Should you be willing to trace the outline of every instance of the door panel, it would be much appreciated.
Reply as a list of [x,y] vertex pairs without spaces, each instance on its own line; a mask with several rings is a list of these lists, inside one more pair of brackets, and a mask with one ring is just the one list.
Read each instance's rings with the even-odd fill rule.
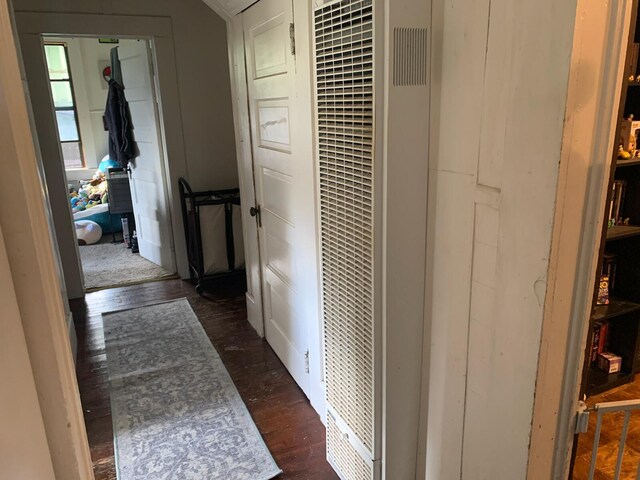
[[[262,4],[251,9],[244,14],[243,23],[247,32],[245,19],[252,23],[250,30],[251,48],[253,61],[251,65],[253,69],[253,78],[257,79],[278,74],[287,74],[289,70],[290,59],[288,53],[289,44],[288,31],[288,25],[292,16],[292,11],[287,12],[287,6],[282,2],[270,2],[274,5]],[[262,23],[253,24],[254,19],[260,22],[260,18],[263,13],[270,16],[279,9],[281,11]]]
[[294,213],[295,205],[293,196],[292,177],[272,169],[261,168],[264,203],[262,204],[266,211],[281,218],[284,221],[294,225]]
[[153,79],[151,75],[150,55],[147,41],[138,41],[125,44],[118,47],[126,98],[128,102],[133,128],[133,135],[140,153],[130,164],[131,170],[130,179],[133,205],[140,255],[172,272],[176,271],[172,245],[171,227],[164,176],[164,164],[159,133]]
[[290,145],[289,112],[289,103],[287,98],[283,99],[261,100],[257,102],[258,116],[260,139],[260,146],[264,148],[270,148],[287,152],[291,152]]
[[294,135],[295,110],[289,99],[295,98],[294,59],[290,47],[289,27],[293,17],[291,0],[262,0],[243,13],[243,24],[248,80],[249,103],[253,145],[256,198],[261,208],[261,226],[259,233],[266,339],[305,393],[309,394],[309,377],[306,366],[310,319],[302,314],[299,260],[302,239],[299,228],[304,202],[296,183],[301,181],[296,167],[299,160]]

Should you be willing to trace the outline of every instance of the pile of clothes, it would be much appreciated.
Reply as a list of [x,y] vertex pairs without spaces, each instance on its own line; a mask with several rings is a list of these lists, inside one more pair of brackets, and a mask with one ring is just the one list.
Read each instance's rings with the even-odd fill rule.
[[70,201],[73,214],[99,205],[108,203],[108,198],[107,183],[105,173],[98,169],[90,181],[81,181],[81,185],[77,190],[71,189],[69,193]]

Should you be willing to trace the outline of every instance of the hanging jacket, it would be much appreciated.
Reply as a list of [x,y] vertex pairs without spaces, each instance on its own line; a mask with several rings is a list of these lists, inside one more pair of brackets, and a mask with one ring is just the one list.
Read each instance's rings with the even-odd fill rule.
[[133,138],[132,125],[127,101],[126,100],[123,87],[114,80],[110,78],[105,114],[105,124],[109,133],[109,156],[118,162],[122,167],[126,167],[129,162],[136,156],[136,146]]
[[127,165],[136,155],[136,148],[132,132],[132,124],[129,110],[125,95],[117,46],[110,50],[111,72],[111,78],[109,81],[109,87],[104,119],[105,128],[109,133],[109,157],[117,161],[122,167],[127,167]]

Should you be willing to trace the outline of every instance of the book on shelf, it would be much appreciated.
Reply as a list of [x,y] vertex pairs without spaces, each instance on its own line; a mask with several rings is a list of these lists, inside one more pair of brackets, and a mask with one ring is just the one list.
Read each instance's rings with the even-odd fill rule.
[[596,303],[598,305],[609,305],[609,279],[607,275],[602,274],[599,280],[597,296]]
[[608,208],[609,212],[608,225],[619,225],[623,224],[622,212],[626,190],[626,180],[615,180],[613,183],[611,197]]
[[599,354],[607,351],[608,342],[609,326],[609,322],[595,322],[593,326],[593,331],[591,344],[590,363],[591,366],[595,366]]
[[606,345],[608,338],[608,329],[609,323],[607,322],[603,322],[600,328],[600,334],[598,346],[598,352],[596,353],[600,354],[606,351]]
[[633,77],[635,78],[637,74],[638,64],[638,59],[640,51],[640,44],[636,43],[630,43],[628,49],[627,55],[629,56],[627,69],[627,77],[629,78]]
[[615,284],[616,274],[618,259],[618,255],[605,252],[603,262],[602,270],[601,275],[608,277],[608,293],[610,296],[615,289]]

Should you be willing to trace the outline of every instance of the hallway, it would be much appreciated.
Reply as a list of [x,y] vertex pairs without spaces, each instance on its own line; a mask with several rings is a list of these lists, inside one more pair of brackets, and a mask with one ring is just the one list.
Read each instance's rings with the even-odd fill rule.
[[77,374],[96,480],[115,480],[112,424],[109,401],[108,378],[102,326],[101,313],[186,297],[223,361],[275,460],[284,472],[278,479],[330,480],[337,477],[325,459],[325,430],[320,420],[304,395],[266,342],[258,337],[247,321],[243,285],[229,285],[212,288],[211,301],[199,296],[189,283],[178,280],[168,280],[88,293],[84,300],[71,301],[78,338]]

